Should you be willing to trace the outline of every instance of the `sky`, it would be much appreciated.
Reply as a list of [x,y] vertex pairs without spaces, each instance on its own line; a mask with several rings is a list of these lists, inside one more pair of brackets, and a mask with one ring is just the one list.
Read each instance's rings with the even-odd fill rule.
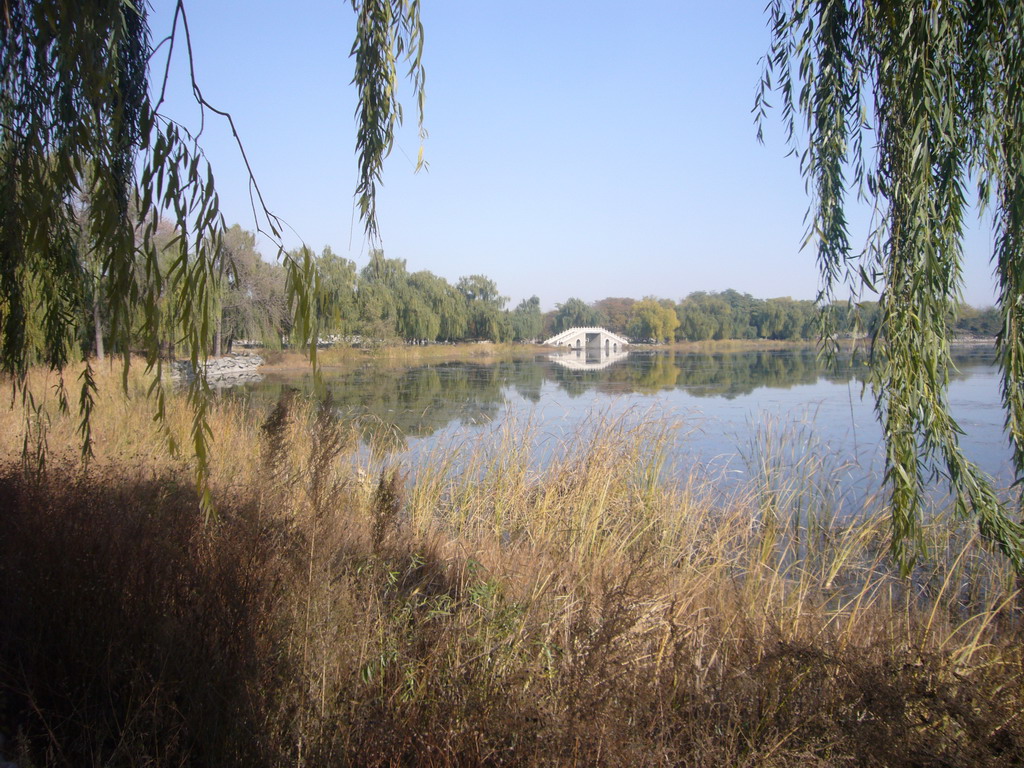
[[[426,80],[426,171],[413,172],[420,143],[412,99],[377,197],[384,255],[406,260],[409,271],[429,270],[454,282],[462,275],[485,273],[514,304],[535,294],[546,311],[574,296],[590,302],[609,296],[682,298],[692,292],[734,289],[760,297],[814,298],[819,282],[813,246],[802,249],[808,200],[795,158],[788,156],[778,110],[769,114],[763,145],[758,143],[751,109],[769,39],[763,0],[654,0],[641,4],[594,0],[423,0]],[[351,4],[342,0],[186,0],[197,81],[209,103],[231,113],[268,208],[287,223],[284,246],[331,250],[364,266],[370,249],[355,211],[355,96],[349,52],[355,28]],[[245,165],[225,121],[208,114],[201,141],[214,170],[226,223],[255,229]],[[978,307],[994,303],[990,231],[978,223],[965,240],[964,299]],[[176,45],[164,113],[195,130],[199,125],[182,38]],[[171,28],[173,0],[151,0],[150,22],[155,45]],[[866,229],[867,213],[853,211],[854,233]],[[272,259],[275,248],[263,238],[262,253]]]

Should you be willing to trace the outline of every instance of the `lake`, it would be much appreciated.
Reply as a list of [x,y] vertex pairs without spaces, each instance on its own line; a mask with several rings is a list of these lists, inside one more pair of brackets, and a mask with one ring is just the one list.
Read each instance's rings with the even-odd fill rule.
[[[829,370],[811,347],[786,349],[711,353],[641,350],[615,354],[572,352],[555,359],[547,355],[501,362],[434,362],[400,368],[373,362],[356,363],[351,369],[325,370],[325,388],[339,414],[364,419],[366,440],[414,468],[420,457],[435,450],[458,451],[497,440],[506,427],[527,431],[535,461],[541,464],[567,442],[606,427],[609,421],[636,423],[653,420],[674,426],[665,473],[709,479],[723,491],[738,487],[770,467],[806,482],[835,484],[844,500],[860,500],[878,490],[882,469],[881,431],[875,417],[873,394],[866,388],[867,362],[846,357]],[[1011,456],[1004,433],[998,373],[990,346],[958,350],[949,393],[954,416],[965,432],[962,443],[968,456],[1004,485],[1012,482]],[[313,391],[310,374],[270,374],[261,381],[233,388],[229,396],[243,398],[256,407],[269,407],[285,388]]]

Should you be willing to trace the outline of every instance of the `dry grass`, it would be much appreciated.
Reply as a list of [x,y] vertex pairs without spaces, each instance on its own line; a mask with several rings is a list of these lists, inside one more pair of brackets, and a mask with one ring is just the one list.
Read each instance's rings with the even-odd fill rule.
[[819,345],[817,341],[800,339],[788,340],[754,339],[722,339],[720,340],[685,341],[674,341],[669,343],[649,344],[636,344],[630,346],[641,349],[654,349],[664,351],[672,351],[710,353],[732,353],[750,351],[762,351],[815,348]]
[[[481,343],[413,345],[401,344],[371,348],[360,348],[343,346],[329,347],[318,352],[318,362],[323,368],[344,367],[363,362],[385,365],[405,365],[434,360],[509,360],[540,355],[556,351],[558,348],[522,343]],[[730,339],[651,345],[642,344],[632,345],[637,349],[651,349],[663,351],[719,353],[817,348],[817,342],[808,340],[776,341],[763,339],[745,340]],[[293,350],[257,350],[267,363],[261,369],[266,372],[307,370],[311,368],[307,354]]]
[[[318,351],[318,363],[324,368],[350,366],[354,363],[367,362],[384,365],[408,365],[423,361],[440,360],[507,360],[534,356],[542,353],[547,349],[533,344],[523,344],[482,342],[476,343],[414,345],[402,344],[372,348],[361,348],[342,346],[330,347]],[[268,372],[302,370],[310,370],[311,366],[307,354],[294,350],[256,350],[267,362],[260,370]]]
[[[337,422],[328,408],[285,398],[271,414],[252,414],[224,404],[214,408],[216,521],[202,522],[186,462],[168,459],[135,379],[128,398],[103,381],[94,425],[98,456],[85,472],[74,455],[74,424],[54,414],[45,427],[51,458],[44,474],[25,474],[20,463],[21,413],[0,413],[5,462],[0,477],[0,727],[7,755],[21,766],[364,765],[1020,766],[1024,761],[1024,657],[1019,593],[1010,572],[969,530],[938,517],[925,530],[936,556],[904,581],[888,568],[884,509],[845,522],[831,514],[818,481],[784,488],[768,473],[746,493],[724,501],[704,484],[662,482],[660,470],[671,425],[641,420],[598,423],[541,470],[532,459],[528,429],[508,428],[498,443],[481,449],[456,443],[439,450],[405,483],[402,468],[357,450],[357,428]],[[187,431],[187,412],[171,402],[171,431]]]

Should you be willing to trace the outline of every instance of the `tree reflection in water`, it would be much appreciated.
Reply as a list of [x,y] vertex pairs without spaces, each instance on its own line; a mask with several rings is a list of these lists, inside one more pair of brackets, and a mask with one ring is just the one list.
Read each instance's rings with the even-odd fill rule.
[[[530,404],[540,404],[547,385],[574,399],[590,392],[605,396],[647,395],[676,390],[697,398],[740,398],[760,388],[785,389],[822,382],[867,384],[870,371],[864,359],[842,357],[831,370],[820,360],[815,348],[711,353],[634,351],[608,364],[564,366],[540,354],[536,358],[492,362],[451,362],[399,368],[370,362],[348,369],[325,371],[323,396],[329,395],[340,418],[358,418],[366,441],[382,451],[406,449],[408,438],[429,436],[451,425],[471,426],[490,423],[500,418],[512,393]],[[269,410],[286,387],[314,393],[312,376],[269,374],[263,382],[242,384],[224,396],[245,398],[254,408]],[[954,357],[959,370],[950,373],[953,380],[969,377],[974,371],[991,366],[991,350],[972,350]]]

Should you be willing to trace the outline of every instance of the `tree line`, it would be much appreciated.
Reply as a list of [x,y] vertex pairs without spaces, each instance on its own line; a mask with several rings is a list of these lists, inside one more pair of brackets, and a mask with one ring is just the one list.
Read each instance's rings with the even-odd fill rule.
[[[795,300],[788,297],[761,299],[729,289],[719,293],[702,291],[692,292],[677,303],[670,299],[647,297],[641,300],[609,297],[589,304],[577,298],[570,299],[545,316],[545,329],[555,333],[574,326],[602,326],[637,341],[671,342],[676,341],[733,340],[818,340],[822,327],[822,315],[820,305],[808,300]],[[834,332],[842,337],[874,336],[879,329],[881,316],[878,303],[874,301],[836,302],[829,305],[829,318]],[[963,304],[947,320],[952,333],[995,336],[1000,327],[999,311],[992,307],[979,309]]]
[[[457,342],[461,341],[534,342],[576,326],[603,326],[636,342],[728,340],[815,340],[819,337],[821,312],[813,301],[784,298],[759,299],[731,289],[719,293],[695,291],[679,301],[648,296],[642,299],[608,297],[591,303],[573,297],[544,313],[534,295],[511,309],[493,280],[481,274],[463,276],[455,284],[429,271],[408,272],[405,260],[387,258],[382,250],[371,251],[368,263],[360,269],[354,261],[338,255],[327,245],[319,254],[302,248],[288,254],[296,263],[308,259],[315,269],[318,285],[313,304],[319,337],[327,343],[382,345],[415,342]],[[218,277],[210,293],[212,324],[204,347],[214,356],[231,351],[236,341],[250,341],[273,348],[300,342],[293,339],[286,268],[261,258],[254,234],[236,225],[226,231],[218,248]],[[90,274],[90,304],[82,308],[77,345],[83,354],[102,358],[113,340],[106,338],[110,322],[105,296],[110,289],[107,274],[97,264]],[[847,335],[872,335],[878,327],[879,313],[877,302],[834,303],[831,315],[837,332]],[[995,308],[979,309],[964,305],[950,323],[959,332],[995,336],[1000,318]],[[161,344],[166,354],[174,356],[179,325],[176,321],[180,300],[170,283],[159,296],[159,309],[168,320]],[[39,315],[29,326],[41,349],[45,318]],[[173,227],[158,228],[157,239],[170,244],[175,236]],[[146,318],[141,312],[133,321],[141,330]]]
[[[318,254],[304,247],[285,254],[290,263],[309,264],[315,278],[310,309],[319,339],[329,342],[374,345],[416,342],[487,340],[496,342],[537,340],[544,329],[539,297],[533,296],[511,310],[492,279],[480,274],[464,276],[453,284],[429,271],[408,272],[405,260],[387,258],[381,250],[371,251],[368,263],[360,270],[354,261],[340,256],[327,246]],[[205,298],[210,321],[201,341],[204,352],[214,355],[230,352],[237,341],[250,341],[272,348],[302,344],[306,334],[295,332],[291,292],[296,289],[285,266],[262,259],[254,234],[237,225],[226,230],[216,246],[216,268]],[[76,335],[67,342],[84,356],[103,358],[106,352],[126,353],[146,338],[147,313],[140,308],[129,323],[136,333],[112,337],[108,295],[115,287],[99,263],[89,273],[89,300],[77,307]],[[179,351],[184,330],[178,316],[187,297],[177,290],[178,282],[167,280],[154,303],[163,320],[158,343],[164,354],[173,357]],[[41,311],[29,316],[29,335],[36,348],[36,360],[43,357],[46,317]],[[174,243],[178,235],[167,223],[159,228],[156,239],[165,244],[158,257],[171,263],[176,257]]]

